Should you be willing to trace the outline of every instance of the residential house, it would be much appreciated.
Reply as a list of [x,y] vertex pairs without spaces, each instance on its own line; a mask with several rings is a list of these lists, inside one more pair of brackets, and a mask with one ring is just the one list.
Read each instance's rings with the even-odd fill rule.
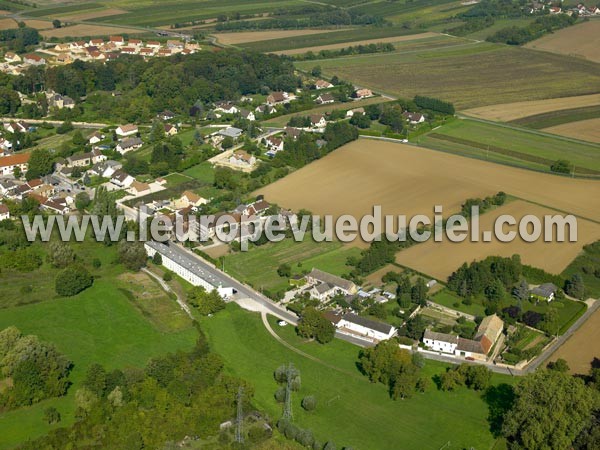
[[315,82],[315,87],[317,90],[326,89],[334,87],[335,86],[331,83],[327,81],[320,79]]
[[342,315],[336,314],[330,312],[325,314],[325,317],[333,323],[338,330],[345,334],[355,335],[366,338],[373,341],[380,341],[387,340],[396,335],[397,329],[389,324],[373,320],[351,313],[346,313]]
[[12,180],[10,179],[0,179],[0,195],[2,196],[6,196],[12,191],[17,188],[18,185]]
[[305,277],[308,284],[313,285],[323,284],[324,283],[334,287],[335,294],[352,295],[358,292],[358,288],[353,282],[329,273],[313,268]]
[[155,52],[155,49],[150,47],[144,47],[139,50],[139,54],[146,57],[153,56]]
[[169,110],[165,110],[158,114],[158,118],[164,121],[166,121],[171,120],[175,118],[175,113]]
[[10,214],[9,210],[7,206],[3,204],[0,204],[0,221],[6,220],[10,218]]
[[227,114],[236,114],[240,111],[239,110],[232,102],[224,101],[223,102],[219,102],[215,103],[215,107],[214,111],[219,112],[221,112]]
[[550,302],[555,299],[555,295],[558,290],[558,287],[552,283],[544,283],[530,290],[530,294],[531,298],[535,299],[540,302],[540,300]]
[[269,150],[267,153],[268,156],[273,156],[278,152],[283,150],[284,148],[284,140],[280,137],[274,136],[270,136],[265,139],[265,144]]
[[23,58],[23,62],[26,64],[37,66],[46,64],[46,59],[36,54],[25,54]]
[[6,139],[0,137],[0,157],[3,156],[3,153],[12,150],[13,146],[12,142]]
[[240,117],[243,119],[250,121],[254,121],[256,120],[254,112],[248,110],[242,109],[240,109]]
[[406,111],[402,113],[403,118],[409,122],[409,123],[414,125],[415,124],[423,123],[425,121],[425,117],[424,115],[420,113],[415,113]]
[[104,40],[100,38],[96,38],[94,39],[90,39],[88,42],[87,47],[97,47],[103,44],[104,42]]
[[6,176],[7,175],[13,175],[15,168],[19,168],[22,174],[26,174],[28,167],[28,162],[30,157],[30,153],[20,153],[12,155],[3,157],[0,158],[0,175]]
[[208,200],[191,191],[187,190],[183,192],[183,193],[179,201],[182,206],[176,206],[177,209],[186,207],[191,206],[196,208],[200,206],[208,203]]
[[12,122],[6,123],[5,122],[4,127],[8,132],[13,133],[19,132],[21,133],[25,133],[29,130],[29,126],[24,122],[23,121],[19,121],[17,122]]
[[98,143],[105,139],[105,135],[98,131],[93,132],[88,138],[88,140],[89,144],[93,145]]
[[138,133],[138,129],[137,125],[131,124],[126,124],[128,125],[123,125],[119,126],[116,130],[116,134],[119,136],[130,136],[135,134]]
[[502,320],[496,314],[485,317],[481,322],[473,339],[467,339],[451,334],[433,332],[429,330],[424,331],[423,343],[431,350],[469,359],[486,360],[490,351],[497,341],[502,333],[504,325]]
[[4,56],[5,61],[9,62],[10,63],[15,63],[20,62],[22,61],[21,57],[17,54],[13,52],[6,52]]
[[226,127],[228,128],[222,129],[218,132],[218,135],[225,137],[230,137],[234,139],[238,139],[242,134],[243,130],[233,127]]
[[275,91],[277,92],[273,92],[267,96],[266,101],[267,105],[272,106],[277,104],[286,103],[290,101],[290,96],[287,92],[279,91]]
[[334,95],[327,93],[323,93],[325,94],[320,94],[316,99],[316,103],[319,104],[328,104],[336,102],[333,96]]
[[311,114],[310,117],[311,126],[314,128],[324,128],[327,124],[327,122],[325,118],[322,114]]
[[40,205],[41,208],[49,211],[52,213],[62,215],[68,214],[70,212],[70,208],[65,198],[58,198],[49,199]]
[[162,48],[158,50],[158,56],[161,57],[167,57],[172,55],[172,50],[170,49],[166,49]]
[[369,89],[357,89],[354,93],[354,97],[357,98],[362,99],[360,98],[365,98],[373,96],[373,94],[371,90]]
[[110,180],[112,184],[113,184],[121,188],[128,188],[136,180],[132,176],[121,170],[116,170],[113,174]]
[[359,107],[359,108],[352,109],[347,111],[345,116],[350,118],[357,114],[362,115],[366,114],[365,113],[365,109],[363,107]]
[[91,175],[99,176],[105,178],[111,178],[116,171],[122,168],[122,164],[112,160],[108,160],[94,165],[88,172]]
[[134,180],[129,187],[129,190],[132,195],[136,196],[140,196],[146,194],[150,192],[150,187],[147,183],[143,183],[136,180]]
[[59,54],[56,58],[56,62],[59,64],[64,64],[62,65],[70,64],[73,62],[73,58],[68,54],[66,53],[62,53],[64,54]]
[[121,36],[110,36],[109,41],[111,43],[115,45],[116,46],[121,46],[125,45],[125,41],[123,37]]
[[142,46],[142,41],[139,39],[132,39],[130,38],[127,43],[128,46],[130,47],[134,47],[138,48]]
[[185,45],[184,44],[182,41],[178,40],[167,40],[167,44],[166,42],[167,48],[168,48],[172,50],[183,50]]
[[131,151],[141,147],[143,143],[142,139],[137,137],[127,137],[129,138],[122,139],[116,147],[116,149],[119,153],[124,154]]
[[139,50],[139,48],[131,46],[126,46],[128,47],[123,47],[121,48],[121,52],[122,54],[126,54],[133,55],[138,54]]
[[243,150],[236,150],[229,159],[229,163],[236,166],[243,167],[251,167],[255,165],[256,161],[255,156],[250,154]]
[[260,114],[269,115],[276,113],[277,111],[275,107],[271,105],[260,105],[255,108],[255,112]]
[[67,108],[72,110],[75,106],[75,101],[68,96],[64,96],[55,92],[50,98],[50,105],[59,109]]
[[550,14],[558,14],[562,12],[562,8],[558,7],[550,7],[549,10]]
[[178,132],[178,128],[173,125],[166,123],[164,126],[165,134],[168,136],[173,136],[177,134]]
[[295,140],[299,137],[302,132],[303,131],[299,128],[286,126],[284,130],[286,137],[290,137]]
[[54,50],[58,52],[66,52],[70,51],[70,45],[65,43],[59,43],[55,45]]
[[99,163],[106,160],[108,158],[99,150],[95,149],[93,151],[81,154],[76,154],[66,158],[66,165],[69,167],[82,167],[89,166],[93,164]]

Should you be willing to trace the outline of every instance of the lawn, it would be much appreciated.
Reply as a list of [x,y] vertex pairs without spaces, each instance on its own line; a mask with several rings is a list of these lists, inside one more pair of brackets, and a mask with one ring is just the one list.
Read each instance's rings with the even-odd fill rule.
[[[600,87],[600,76],[595,63],[575,58],[534,51],[518,47],[492,44],[483,42],[465,45],[460,48],[452,47],[433,49],[407,53],[373,54],[323,60],[318,62],[326,76],[334,75],[380,92],[407,98],[417,95],[428,95],[453,102],[458,109],[502,103],[596,93]],[[310,71],[316,61],[296,62],[297,68]],[[531,88],[531,73],[544,73],[536,78],[535,89]]]
[[214,168],[209,162],[205,162],[198,165],[192,167],[182,172],[186,175],[208,184],[212,184],[214,181]]
[[448,289],[444,289],[431,297],[432,301],[446,307],[476,316],[485,316],[485,308],[481,304],[473,303],[469,305],[465,304],[461,298]]
[[[100,244],[85,242],[71,244],[83,262],[97,256],[102,262],[102,268],[93,270],[96,279],[92,287],[73,298],[59,298],[54,293],[54,279],[58,271],[45,264],[40,270],[19,277],[6,273],[1,274],[0,283],[0,300],[3,307],[0,313],[0,330],[13,325],[26,334],[35,334],[41,339],[52,343],[75,364],[69,378],[73,384],[65,397],[50,399],[26,408],[22,408],[0,415],[0,449],[9,448],[27,439],[37,437],[56,427],[47,425],[42,418],[44,409],[52,405],[59,410],[63,421],[57,426],[69,426],[74,420],[74,396],[89,364],[97,362],[109,369],[144,366],[151,357],[178,350],[190,349],[195,341],[196,333],[188,319],[178,308],[145,274],[125,274],[122,265],[114,263],[116,251],[111,247],[107,248]],[[33,291],[25,296],[20,290],[27,282],[30,286],[34,280]],[[21,300],[32,296],[30,304],[17,306]]]
[[191,179],[190,177],[180,173],[173,173],[164,177],[164,178],[167,182],[167,187],[172,188],[170,187],[175,187],[183,183],[189,182]]
[[246,252],[237,252],[224,257],[224,265],[227,272],[239,280],[248,283],[256,288],[261,290],[278,291],[285,290],[288,285],[288,279],[281,277],[277,274],[277,268],[282,264],[286,263],[290,265],[293,273],[299,273],[304,270],[310,270],[314,267],[339,275],[349,272],[345,262],[349,256],[357,256],[360,250],[355,248],[345,247],[340,242],[327,242],[317,243],[311,239],[307,239],[301,242],[296,242],[292,239],[286,239],[277,243],[268,243],[258,247],[252,247]]
[[[336,340],[324,346],[314,343],[306,343],[297,338],[292,327],[275,328],[289,343],[322,361],[315,361],[291,352],[269,335],[257,315],[240,310],[236,305],[229,305],[227,309],[211,318],[202,319],[201,325],[206,332],[213,349],[223,357],[229,371],[250,381],[255,389],[255,405],[275,418],[281,415],[281,406],[272,398],[277,386],[273,379],[273,371],[280,365],[291,362],[301,371],[302,389],[292,397],[294,421],[301,427],[310,428],[321,441],[333,440],[339,448],[349,446],[363,450],[375,449],[379,450],[405,448],[438,449],[451,441],[453,448],[491,448],[495,441],[489,430],[488,407],[478,394],[463,388],[451,393],[440,392],[432,385],[425,394],[415,394],[413,398],[396,402],[389,398],[386,388],[380,384],[373,384],[360,374],[355,365],[359,349],[345,342]],[[318,405],[316,411],[308,413],[300,408],[301,397],[311,394],[317,397]],[[428,361],[422,372],[429,378],[444,371],[444,364]],[[510,377],[494,374],[493,383],[514,382]]]
[[474,156],[500,162],[509,162],[543,170],[549,171],[552,163],[559,159],[567,159],[576,166],[575,173],[596,175],[600,174],[600,145],[563,138],[541,132],[468,119],[453,121],[418,139],[420,145],[446,151],[456,150],[459,154],[470,153]]

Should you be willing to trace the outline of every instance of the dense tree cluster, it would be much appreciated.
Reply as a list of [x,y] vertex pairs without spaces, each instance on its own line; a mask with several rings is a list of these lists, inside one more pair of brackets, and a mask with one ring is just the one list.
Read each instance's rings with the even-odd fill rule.
[[36,45],[40,42],[41,37],[38,31],[34,28],[24,26],[17,28],[0,30],[0,42],[8,48],[6,49],[19,53],[26,51],[28,47]]
[[501,206],[505,203],[506,199],[506,194],[502,191],[493,196],[489,196],[483,199],[479,198],[473,198],[467,199],[461,207],[461,214],[465,217],[470,217],[473,207],[479,207],[479,214],[483,214],[485,212],[489,209],[495,206]]
[[577,20],[576,16],[570,16],[566,14],[556,14],[554,15],[546,15],[539,17],[534,21],[525,27],[512,26],[501,29],[487,38],[488,41],[505,43],[509,45],[521,45],[533,40],[537,39],[543,35],[550,32],[573,25]]
[[68,377],[72,364],[52,345],[41,341],[34,335],[23,335],[16,327],[8,327],[0,332],[0,377],[9,377],[12,381],[10,386],[0,391],[0,409],[10,409],[20,406],[33,404],[47,398],[65,395],[69,384]]
[[450,115],[454,115],[455,109],[453,104],[439,99],[423,96],[414,96],[414,103],[420,108],[439,112],[445,114]]
[[59,296],[68,297],[76,295],[89,287],[93,284],[93,276],[82,266],[72,266],[65,269],[58,274],[55,280],[55,288],[56,292]]
[[463,385],[471,389],[478,391],[482,391],[488,388],[491,380],[491,371],[483,365],[462,363],[461,365],[449,368],[439,377],[439,385],[441,390],[446,391],[452,391]]
[[320,343],[327,343],[333,340],[335,333],[335,326],[327,319],[323,315],[320,311],[313,307],[307,307],[302,311],[300,320],[297,329],[299,335],[306,338],[315,339]]
[[53,430],[48,435],[37,440],[23,444],[23,449],[53,448],[60,449],[70,446],[74,448],[88,447],[92,441],[97,448],[172,448],[164,446],[170,441],[179,441],[185,436],[198,436],[205,438],[219,434],[219,424],[235,416],[235,400],[239,385],[245,387],[244,407],[247,411],[254,391],[242,381],[223,373],[223,362],[219,356],[210,352],[205,338],[201,336],[194,349],[186,353],[170,354],[150,360],[145,369],[107,370],[97,364],[93,364],[88,368],[82,386],[75,395],[77,421],[72,427]]
[[417,354],[412,355],[409,351],[399,348],[396,342],[387,340],[380,342],[374,347],[362,350],[359,357],[359,362],[361,369],[369,378],[373,382],[379,382],[388,386],[390,395],[393,399],[404,398],[409,398],[415,390],[419,376],[419,372],[422,365],[421,355]]
[[355,55],[392,52],[396,50],[395,46],[390,43],[372,43],[370,44],[350,46],[335,50],[321,50],[317,53],[310,51],[309,52],[293,56],[293,59],[302,61],[307,60],[311,60],[324,59],[347,56]]
[[213,314],[225,308],[225,303],[223,299],[219,294],[217,290],[207,291],[202,287],[194,287],[188,292],[187,297],[189,303],[195,308],[196,308],[201,315],[205,315]]

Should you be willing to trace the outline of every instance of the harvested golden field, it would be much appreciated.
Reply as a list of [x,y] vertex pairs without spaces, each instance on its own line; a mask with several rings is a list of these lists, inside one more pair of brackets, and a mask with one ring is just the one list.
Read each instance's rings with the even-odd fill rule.
[[128,11],[122,9],[116,8],[110,8],[108,9],[101,9],[93,11],[71,14],[64,14],[60,15],[52,16],[60,19],[74,21],[82,21],[94,19],[127,13]]
[[320,214],[352,214],[358,217],[371,212],[373,205],[381,205],[383,213],[398,215],[432,214],[434,205],[442,205],[446,214],[456,213],[467,198],[487,196],[502,191],[517,197],[600,222],[600,182],[590,180],[572,179],[510,167],[413,146],[369,139],[360,139],[334,151],[323,158],[257,191],[265,196],[268,201],[297,210],[304,208]]
[[261,41],[306,35],[323,33],[337,31],[341,31],[341,29],[333,29],[329,30],[319,29],[300,29],[296,30],[257,31],[235,32],[213,34],[221,44],[234,45],[244,43]]
[[47,38],[56,37],[67,37],[90,36],[107,36],[122,33],[137,34],[144,33],[141,30],[133,28],[112,27],[108,26],[96,25],[79,24],[57,29],[46,30],[41,32],[42,35]]
[[32,20],[26,20],[24,21],[27,26],[39,30],[53,29],[53,26],[51,21],[31,19]]
[[470,116],[491,120],[506,122],[539,114],[562,110],[599,105],[600,103],[600,94],[592,94],[578,96],[541,100],[528,101],[500,104],[470,109],[462,111]]
[[[441,242],[428,241],[397,253],[396,260],[399,264],[410,267],[420,272],[425,273],[443,281],[463,263],[483,259],[488,256],[495,255],[509,257],[514,254],[520,254],[523,262],[556,274],[561,273],[578,254],[584,245],[600,239],[600,225],[580,219],[578,219],[578,242],[544,242],[540,240],[530,243],[516,238],[513,242],[505,243],[493,238],[491,242],[476,242],[470,242],[468,238],[459,244],[445,240]],[[505,214],[514,217],[518,222],[523,216],[531,214],[543,221],[544,215],[554,215],[559,213],[553,210],[522,201],[513,201],[480,217],[480,228],[481,232],[494,230],[494,223],[499,216]],[[506,226],[505,231],[517,230],[517,226],[511,227]]]
[[17,28],[17,22],[12,19],[7,19],[0,19],[0,30],[5,29]]
[[[389,37],[346,42],[342,43],[300,48],[288,50],[273,52],[274,53],[288,55],[302,54],[311,51],[316,53],[322,50],[332,50],[344,48],[351,46],[362,45],[366,45],[374,43],[390,43],[410,41],[434,37],[440,36],[439,33],[428,32],[418,34],[397,36]],[[340,30],[331,30],[335,32]]]
[[541,38],[524,45],[528,48],[562,54],[580,57],[596,62],[600,62],[600,21],[596,20],[591,20],[547,34]]
[[7,15],[11,14],[11,12],[7,10],[0,10],[0,15]]
[[591,119],[568,123],[555,126],[543,129],[547,132],[592,142],[600,143],[600,118],[594,118],[596,119]]
[[592,361],[596,358],[600,358],[600,352],[596,344],[600,341],[600,310],[596,310],[576,332],[560,347],[556,351],[551,357],[550,360],[554,361],[560,358],[565,359],[568,363],[571,373],[576,374],[588,374],[590,370]]

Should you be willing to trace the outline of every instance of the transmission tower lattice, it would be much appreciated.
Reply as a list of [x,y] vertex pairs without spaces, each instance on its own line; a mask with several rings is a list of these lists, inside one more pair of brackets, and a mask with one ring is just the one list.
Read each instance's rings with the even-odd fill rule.
[[240,386],[238,390],[237,399],[236,397],[237,409],[236,423],[235,434],[235,442],[242,443],[244,442],[243,431],[243,402],[244,388]]

